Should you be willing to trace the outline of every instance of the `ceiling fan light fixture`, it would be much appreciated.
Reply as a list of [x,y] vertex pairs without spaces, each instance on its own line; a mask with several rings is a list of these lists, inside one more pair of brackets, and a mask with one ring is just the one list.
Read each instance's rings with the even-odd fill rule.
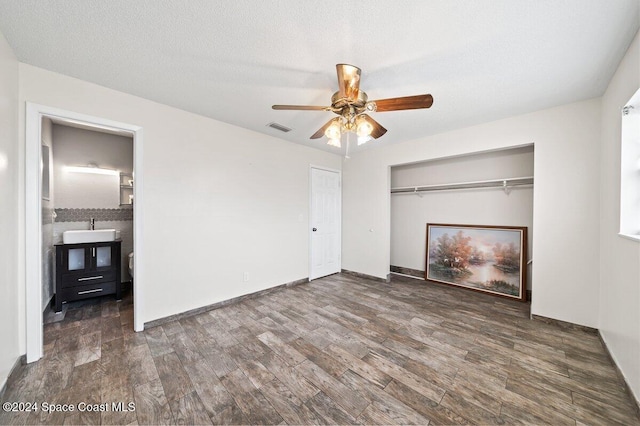
[[341,124],[339,118],[335,118],[332,122],[327,128],[324,133],[327,138],[336,140],[335,139],[339,140],[341,136]]
[[359,116],[356,120],[356,134],[360,137],[365,137],[370,136],[373,130],[373,125],[363,116]]
[[370,135],[366,135],[368,136],[358,136],[357,140],[357,144],[358,146],[362,145],[367,142],[373,139]]
[[293,105],[272,105],[273,110],[317,110],[331,112],[340,116],[328,121],[313,134],[309,139],[320,139],[323,135],[329,139],[328,145],[340,147],[340,140],[343,133],[347,133],[347,151],[349,143],[348,136],[350,132],[356,133],[359,145],[386,135],[387,129],[366,113],[395,111],[430,108],[433,103],[433,97],[429,94],[416,95],[373,100],[369,101],[366,93],[360,89],[361,69],[355,66],[347,64],[337,64],[338,91],[331,96],[331,106]]
[[333,146],[339,148],[341,147],[341,142],[340,138],[330,138],[327,143],[328,145]]

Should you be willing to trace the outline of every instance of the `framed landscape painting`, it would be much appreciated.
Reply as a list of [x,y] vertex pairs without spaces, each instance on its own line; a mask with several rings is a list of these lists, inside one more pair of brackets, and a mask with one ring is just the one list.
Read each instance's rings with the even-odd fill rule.
[[503,297],[526,301],[527,227],[508,227],[440,224],[427,224],[426,270],[425,279],[429,281],[447,284],[492,294]]

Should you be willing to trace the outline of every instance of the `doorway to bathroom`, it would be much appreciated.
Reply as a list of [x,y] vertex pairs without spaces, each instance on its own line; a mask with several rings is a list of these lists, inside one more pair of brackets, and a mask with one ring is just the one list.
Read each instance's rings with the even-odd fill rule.
[[[62,244],[65,231],[80,231],[113,229],[115,242],[110,243],[114,248],[106,258],[104,249],[87,249],[87,256],[76,256],[86,268],[97,268],[104,272],[113,264],[112,274],[98,273],[81,278],[94,280],[95,284],[75,297],[84,301],[71,300],[59,314],[51,312],[46,319],[55,321],[56,315],[64,317],[69,307],[94,303],[96,299],[88,299],[96,289],[113,289],[114,296],[103,296],[108,302],[102,309],[108,313],[130,304],[124,311],[128,318],[118,318],[125,326],[137,331],[144,329],[139,301],[143,284],[140,268],[142,253],[141,234],[143,198],[142,193],[142,127],[28,103],[26,121],[25,235],[26,239],[26,298],[25,302],[26,320],[27,362],[35,361],[43,356],[43,319],[55,288],[54,281],[55,244]],[[125,288],[121,302],[115,303],[117,283],[135,283]],[[84,315],[91,311],[93,316],[97,308],[82,309]],[[68,297],[66,289],[59,296]],[[79,309],[71,315],[81,315]],[[104,254],[101,258],[97,250]]]
[[[133,142],[131,132],[89,127],[57,118],[42,117],[41,136],[43,155],[42,200],[43,206],[42,239],[43,249],[43,316],[46,331],[47,324],[94,319],[100,310],[103,317],[120,316],[123,325],[132,324],[133,317],[131,288],[133,271],[127,259],[133,255]],[[73,243],[92,244],[83,246],[69,246]],[[107,297],[115,292],[116,297]]]

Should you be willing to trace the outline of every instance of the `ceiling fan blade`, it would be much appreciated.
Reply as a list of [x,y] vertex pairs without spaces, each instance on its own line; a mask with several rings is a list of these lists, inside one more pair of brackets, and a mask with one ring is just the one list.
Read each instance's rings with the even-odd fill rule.
[[370,135],[372,138],[376,139],[384,135],[387,131],[387,129],[385,128],[367,114],[362,114],[362,116],[373,128],[373,129]]
[[347,98],[350,100],[354,101],[358,99],[360,78],[361,72],[360,68],[347,64],[337,64],[336,66],[338,79],[339,93],[340,98]]
[[422,95],[419,95],[404,97],[391,98],[371,101],[376,104],[376,111],[381,112],[403,110],[428,108],[431,107],[433,103],[433,97],[429,94]]
[[330,110],[330,107],[322,106],[299,105],[274,105],[273,104],[272,109],[277,110]]
[[335,119],[331,119],[310,137],[310,139],[317,139],[323,137],[326,129],[331,125],[334,120]]

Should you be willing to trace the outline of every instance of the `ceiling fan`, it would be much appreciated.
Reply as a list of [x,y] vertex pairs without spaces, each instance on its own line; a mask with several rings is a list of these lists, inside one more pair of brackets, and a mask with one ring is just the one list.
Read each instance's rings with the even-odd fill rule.
[[366,113],[428,108],[433,105],[433,97],[429,94],[384,99],[369,101],[366,93],[359,89],[361,69],[355,66],[347,64],[336,64],[339,90],[331,96],[331,106],[283,105],[272,105],[273,110],[312,110],[329,111],[339,115],[329,121],[309,138],[316,139],[325,136],[329,139],[328,144],[337,147],[341,146],[341,137],[343,133],[352,132],[356,133],[358,137],[358,146],[372,139],[376,139],[382,136],[388,131]]

